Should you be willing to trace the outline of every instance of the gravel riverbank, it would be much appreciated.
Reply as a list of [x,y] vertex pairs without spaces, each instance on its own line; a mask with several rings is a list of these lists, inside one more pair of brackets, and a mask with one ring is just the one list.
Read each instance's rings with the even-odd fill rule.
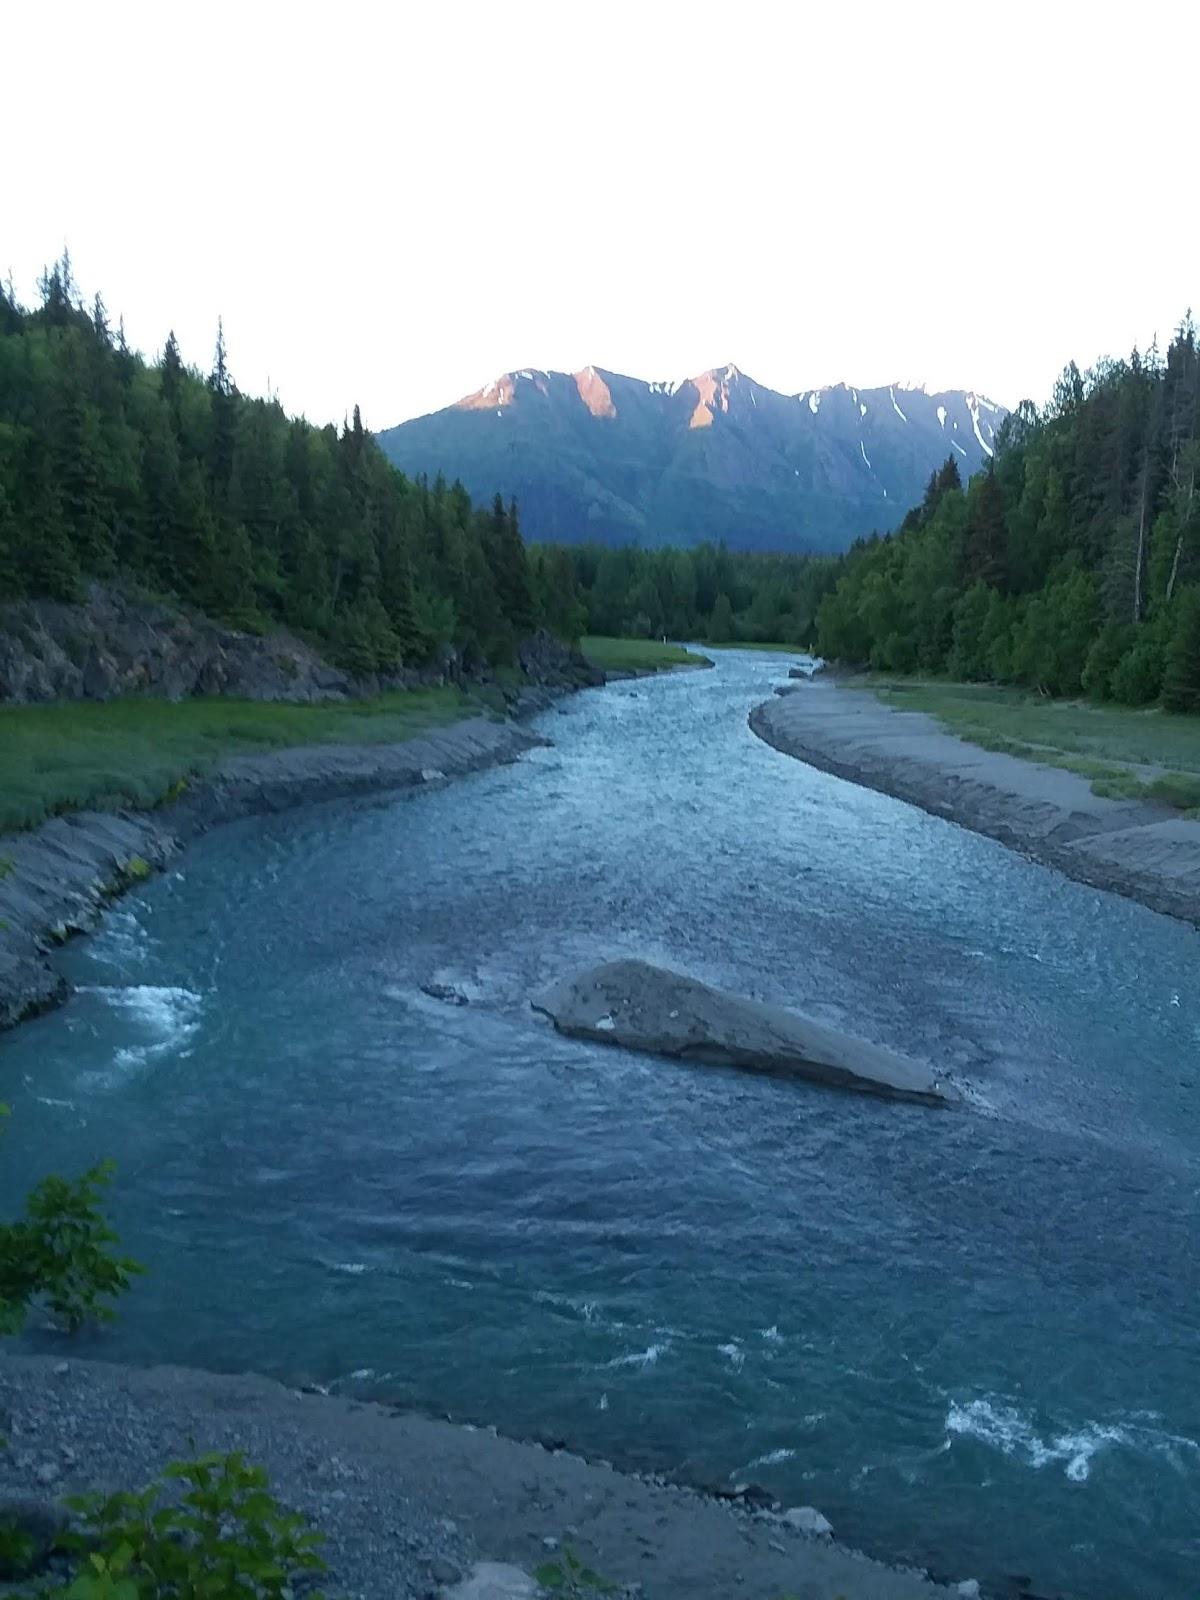
[[52,949],[73,934],[92,928],[111,899],[164,863],[208,828],[251,814],[275,812],[306,803],[358,797],[435,783],[510,761],[547,740],[516,723],[475,717],[436,729],[420,737],[391,745],[318,745],[229,758],[172,804],[150,812],[77,812],[58,817],[29,832],[0,838],[0,1030],[63,1001],[68,989],[53,961]]
[[779,1600],[785,1596],[816,1600],[920,1600],[956,1593],[919,1574],[888,1568],[765,1510],[754,1510],[673,1485],[624,1475],[607,1464],[386,1407],[292,1390],[256,1376],[227,1377],[176,1367],[138,1368],[44,1357],[0,1356],[0,1408],[11,1448],[0,1454],[0,1492],[47,1497],[88,1489],[138,1486],[173,1458],[208,1450],[241,1450],[268,1469],[278,1497],[315,1521],[326,1534],[327,1594],[372,1600],[426,1600],[487,1590],[460,1588],[482,1560],[532,1572],[564,1542],[628,1595],[654,1600]]
[[898,798],[988,836],[1079,881],[1135,899],[1153,909],[1200,926],[1200,823],[1162,806],[1096,796],[1086,778],[1060,768],[1040,765],[973,745],[944,730],[931,716],[885,706],[873,695],[816,678],[757,707],[748,718],[753,732],[777,749],[829,773]]

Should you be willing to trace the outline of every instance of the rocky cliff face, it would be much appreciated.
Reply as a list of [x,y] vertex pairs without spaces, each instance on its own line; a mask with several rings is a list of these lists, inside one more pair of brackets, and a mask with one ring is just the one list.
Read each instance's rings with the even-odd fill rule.
[[[466,674],[456,652],[448,648],[436,668],[406,669],[367,680],[353,679],[294,636],[280,630],[261,636],[231,630],[198,613],[133,596],[117,586],[92,584],[85,601],[75,605],[41,600],[0,604],[0,702],[29,703],[62,700],[107,700],[126,695],[147,695],[171,700],[222,695],[255,700],[308,703],[343,699],[434,682],[464,682],[477,675]],[[519,663],[530,684],[565,689],[605,681],[578,653],[549,633],[539,632],[520,643]]]
[[197,695],[225,695],[264,700],[307,702],[348,697],[353,691],[352,680],[295,637],[281,632],[260,637],[228,629],[200,614],[132,596],[116,587],[93,584],[84,603],[72,604],[38,600],[0,605],[0,701],[24,703],[71,699],[107,700],[124,695],[144,694],[175,700]]

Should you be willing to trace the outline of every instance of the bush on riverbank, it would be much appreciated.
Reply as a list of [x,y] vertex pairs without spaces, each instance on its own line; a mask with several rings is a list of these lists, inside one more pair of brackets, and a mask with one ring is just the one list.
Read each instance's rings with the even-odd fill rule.
[[[203,1600],[216,1596],[239,1600],[284,1600],[298,1574],[325,1570],[317,1551],[322,1537],[271,1497],[266,1473],[236,1453],[174,1463],[143,1491],[77,1496],[66,1502],[76,1522],[54,1535],[36,1503],[21,1516],[0,1517],[0,1581],[35,1576],[56,1553],[73,1558],[77,1571],[62,1583],[38,1588],[37,1595],[73,1600]],[[67,1331],[115,1316],[110,1302],[126,1291],[141,1265],[115,1252],[118,1240],[100,1206],[113,1171],[110,1163],[101,1163],[73,1181],[50,1175],[32,1189],[20,1220],[0,1225],[0,1335],[20,1332],[31,1304],[42,1304]]]

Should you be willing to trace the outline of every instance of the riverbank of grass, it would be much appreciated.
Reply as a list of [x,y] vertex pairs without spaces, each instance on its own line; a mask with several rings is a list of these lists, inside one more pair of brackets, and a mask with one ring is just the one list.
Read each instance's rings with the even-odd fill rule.
[[866,681],[880,699],[899,708],[927,712],[963,739],[986,748],[1072,771],[1090,779],[1095,793],[1108,797],[1150,799],[1188,811],[1200,807],[1200,718],[1172,715],[1157,709],[1141,710],[1049,699],[995,686],[873,678]]
[[797,656],[809,654],[804,647],[779,641],[765,642],[736,640],[721,643],[705,642],[705,649],[720,650],[747,650],[786,654]]
[[31,828],[55,814],[86,808],[152,807],[176,796],[187,783],[228,755],[323,743],[369,744],[399,742],[481,709],[466,693],[450,687],[391,693],[363,701],[301,705],[214,698],[171,702],[147,698],[0,707],[0,833]]
[[590,663],[604,670],[619,671],[658,671],[676,667],[698,667],[712,664],[706,658],[681,646],[656,640],[618,638],[599,636],[585,636],[581,641],[581,652]]

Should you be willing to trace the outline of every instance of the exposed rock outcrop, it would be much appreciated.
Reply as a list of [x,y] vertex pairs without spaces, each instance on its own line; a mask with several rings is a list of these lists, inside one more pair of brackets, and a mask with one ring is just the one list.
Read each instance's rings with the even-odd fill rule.
[[[384,690],[448,682],[485,684],[492,677],[486,665],[472,670],[449,645],[436,662],[357,679],[327,661],[309,645],[282,629],[261,636],[230,629],[191,609],[142,597],[116,584],[93,583],[81,603],[29,600],[0,605],[0,702],[29,703],[62,700],[109,700],[126,695],[144,695],[171,700],[221,695],[258,700],[308,703],[371,695]],[[606,675],[586,661],[580,652],[543,629],[520,643],[517,657],[527,685],[505,691],[512,703],[533,690],[560,691],[602,684]],[[535,694],[521,710],[542,708]]]
[[842,1034],[785,1008],[720,991],[691,978],[638,960],[622,960],[595,967],[556,983],[532,1001],[535,1009],[549,1016],[561,1033],[661,1055],[792,1078],[933,1104],[946,1104],[952,1097],[930,1067],[853,1036]]
[[229,695],[253,699],[304,702],[347,698],[355,689],[350,678],[301,641],[283,631],[261,636],[231,630],[194,611],[135,596],[120,587],[96,583],[78,605],[37,599],[0,606],[0,699],[21,703],[74,699],[108,700],[122,695],[145,694],[175,700],[197,695]]

